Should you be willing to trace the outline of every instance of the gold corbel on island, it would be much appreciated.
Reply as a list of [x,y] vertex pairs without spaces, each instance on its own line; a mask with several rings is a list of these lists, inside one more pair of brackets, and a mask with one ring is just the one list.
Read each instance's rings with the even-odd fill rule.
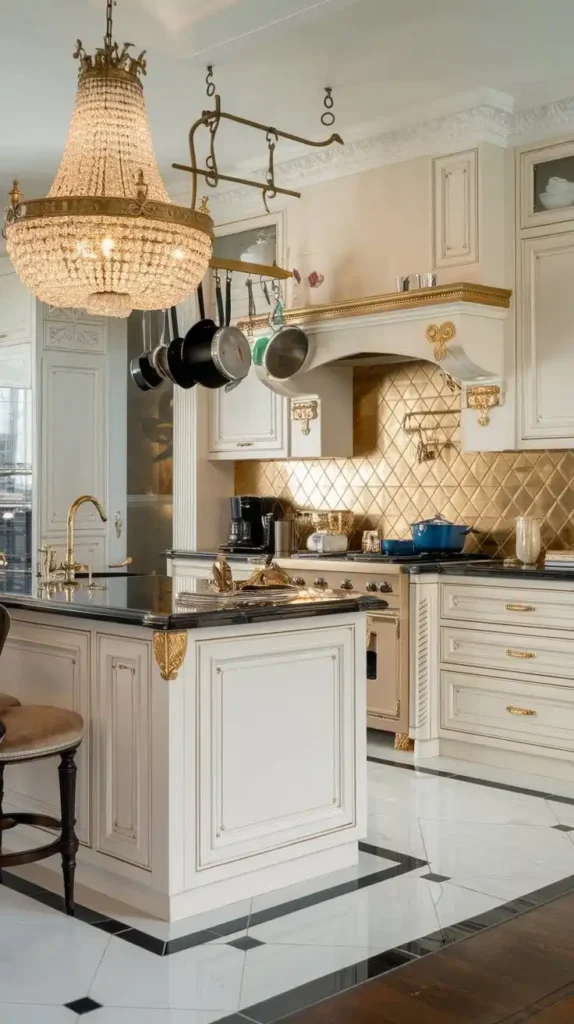
[[166,681],[176,680],[178,672],[184,661],[187,649],[188,638],[186,632],[160,631],[154,631],[153,638],[154,654],[160,670],[161,677]]
[[435,360],[439,363],[445,356],[447,351],[446,346],[456,335],[456,329],[455,324],[451,321],[445,321],[439,325],[435,324],[430,324],[426,330],[426,335],[427,339],[433,346],[433,352]]

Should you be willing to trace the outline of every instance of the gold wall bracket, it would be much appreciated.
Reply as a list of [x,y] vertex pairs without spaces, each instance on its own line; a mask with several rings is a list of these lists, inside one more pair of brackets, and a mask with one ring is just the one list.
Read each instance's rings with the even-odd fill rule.
[[310,422],[318,418],[319,408],[319,404],[317,400],[291,400],[291,417],[293,421],[301,422],[302,433],[305,435],[310,435]]
[[501,388],[497,385],[478,385],[466,389],[467,408],[479,410],[478,423],[481,426],[486,426],[490,423],[489,410],[500,405]]
[[435,324],[428,325],[426,332],[427,339],[433,346],[433,352],[435,360],[439,363],[446,355],[448,342],[452,340],[456,334],[456,329],[455,324],[451,321],[445,321],[439,325]]
[[166,681],[176,680],[178,672],[184,661],[187,649],[188,638],[187,632],[153,631],[153,642],[155,658],[160,670],[161,677]]

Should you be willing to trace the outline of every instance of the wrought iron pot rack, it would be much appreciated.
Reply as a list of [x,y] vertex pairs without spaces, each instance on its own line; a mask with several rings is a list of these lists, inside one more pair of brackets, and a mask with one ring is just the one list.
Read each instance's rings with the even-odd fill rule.
[[[341,135],[334,133],[324,141],[311,140],[222,110],[220,96],[216,93],[214,110],[204,110],[191,127],[189,134],[190,165],[173,163],[172,168],[192,174],[192,190],[191,209],[195,211],[197,202],[198,178],[202,176],[209,187],[216,188],[220,181],[228,181],[261,191],[265,210],[270,213],[267,200],[275,198],[279,194],[300,198],[301,192],[281,187],[275,182],[275,150],[279,137],[312,147],[323,148],[336,143],[343,145]],[[216,136],[222,119],[231,121],[265,133],[268,150],[268,165],[264,182],[224,174],[219,170],[215,148]],[[291,272],[275,265],[266,265],[213,257],[209,264],[215,269],[263,275],[277,279],[285,279],[292,276]],[[210,149],[205,168],[198,167],[197,162],[195,140],[196,132],[201,127],[207,128],[210,134]]]

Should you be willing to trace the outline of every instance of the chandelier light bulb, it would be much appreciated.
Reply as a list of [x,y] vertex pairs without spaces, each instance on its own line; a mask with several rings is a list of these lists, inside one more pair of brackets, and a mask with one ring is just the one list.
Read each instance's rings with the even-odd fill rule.
[[79,40],[74,55],[81,63],[75,106],[61,163],[47,198],[24,201],[17,182],[13,184],[5,227],[7,250],[22,281],[37,298],[53,306],[83,308],[94,314],[125,317],[135,308],[143,310],[166,308],[176,304],[194,291],[207,270],[212,251],[213,225],[208,215],[171,203],[157,166],[147,118],[140,75],[146,73],[145,53],[133,58],[129,53],[130,43],[121,49],[112,39],[111,13],[112,1],[108,0],[108,28],[103,47],[96,50],[94,58],[86,54]]

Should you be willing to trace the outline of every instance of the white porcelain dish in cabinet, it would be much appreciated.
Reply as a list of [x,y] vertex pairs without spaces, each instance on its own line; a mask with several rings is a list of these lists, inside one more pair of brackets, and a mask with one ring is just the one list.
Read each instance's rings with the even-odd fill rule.
[[471,584],[446,583],[441,586],[441,614],[443,619],[461,621],[467,624],[471,622],[495,623],[505,625],[574,630],[574,590],[549,589],[541,589],[524,587],[520,584],[494,587]]
[[571,688],[547,682],[516,680],[490,674],[484,675],[471,671],[442,669],[441,674],[441,735],[447,737],[457,733],[523,743],[531,748],[574,750],[574,692]]
[[441,662],[445,664],[494,669],[512,673],[548,676],[570,680],[574,679],[574,638],[566,639],[548,635],[536,635],[513,632],[443,626],[441,630]]

